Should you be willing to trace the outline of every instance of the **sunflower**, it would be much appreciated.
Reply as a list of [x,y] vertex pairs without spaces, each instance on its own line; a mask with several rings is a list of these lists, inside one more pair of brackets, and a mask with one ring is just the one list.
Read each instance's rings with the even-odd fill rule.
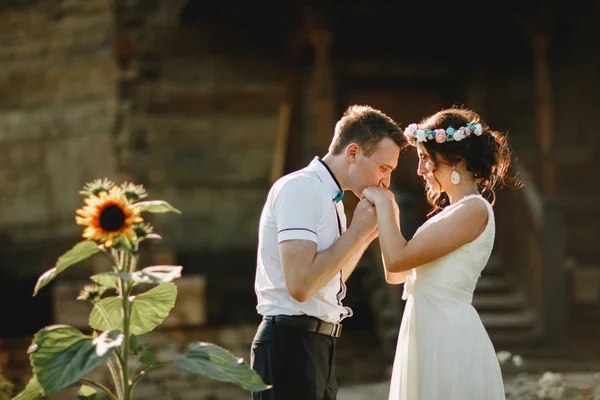
[[99,241],[104,243],[106,247],[111,247],[117,238],[122,237],[129,239],[131,241],[135,240],[136,236],[134,225],[143,222],[143,218],[139,215],[139,210],[131,207],[120,186],[114,186],[108,191],[101,191],[97,195],[91,194],[84,200],[86,205],[76,211],[76,224],[87,226],[82,235],[85,239]]
[[104,178],[105,179],[97,179],[91,182],[86,183],[83,190],[79,193],[88,196],[92,194],[96,196],[103,191],[107,192],[116,184],[108,179]]
[[147,197],[147,193],[143,185],[137,185],[133,183],[125,181],[121,186],[123,191],[123,195],[130,201],[134,202],[143,199]]

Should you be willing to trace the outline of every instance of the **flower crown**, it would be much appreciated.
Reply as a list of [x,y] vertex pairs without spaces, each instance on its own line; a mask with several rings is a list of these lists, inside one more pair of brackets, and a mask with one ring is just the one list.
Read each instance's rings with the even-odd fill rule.
[[438,129],[432,130],[419,128],[418,125],[413,123],[407,126],[407,127],[404,131],[404,135],[407,140],[416,140],[416,142],[424,142],[435,139],[437,143],[441,143],[453,141],[460,141],[468,137],[472,134],[479,136],[482,134],[482,127],[480,123],[469,123],[465,126],[456,129],[451,126],[445,129]]

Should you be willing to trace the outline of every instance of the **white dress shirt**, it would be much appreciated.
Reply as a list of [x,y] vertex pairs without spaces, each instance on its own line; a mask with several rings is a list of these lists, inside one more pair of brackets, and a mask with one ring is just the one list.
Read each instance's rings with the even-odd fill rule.
[[297,301],[289,293],[285,283],[279,250],[279,243],[288,240],[309,240],[317,243],[317,252],[328,249],[346,229],[346,219],[342,202],[333,200],[341,189],[334,175],[319,157],[315,157],[307,167],[283,177],[276,181],[270,190],[260,218],[255,287],[258,302],[257,307],[258,313],[264,316],[283,315],[311,315],[327,322],[338,323],[343,319],[352,315],[352,309],[342,306],[342,300],[345,296],[346,289],[341,272],[323,287],[304,302]]

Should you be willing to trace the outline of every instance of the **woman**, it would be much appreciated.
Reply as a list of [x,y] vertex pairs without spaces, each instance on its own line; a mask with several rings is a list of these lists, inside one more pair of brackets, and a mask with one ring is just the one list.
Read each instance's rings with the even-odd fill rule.
[[[398,207],[391,192],[382,187],[371,187],[363,190],[363,196],[374,204],[377,212],[380,244],[388,283],[395,284],[405,283],[403,298],[407,301],[400,329],[389,394],[389,400],[486,400],[505,399],[502,377],[495,350],[477,312],[470,303],[478,279],[489,258],[494,243],[495,229],[493,208],[495,184],[501,183],[507,186],[520,187],[519,182],[506,176],[510,160],[510,151],[505,137],[487,126],[476,113],[467,109],[449,108],[426,118],[418,125],[410,124],[403,133],[410,144],[415,147],[419,157],[417,174],[425,180],[428,198],[433,207],[430,217],[417,231],[410,241],[405,240],[400,230]],[[490,194],[491,203],[481,195]]]

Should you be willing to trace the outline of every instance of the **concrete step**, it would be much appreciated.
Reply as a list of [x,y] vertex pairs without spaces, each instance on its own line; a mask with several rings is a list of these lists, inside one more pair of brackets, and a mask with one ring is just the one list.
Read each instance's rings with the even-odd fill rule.
[[537,320],[537,314],[531,310],[523,310],[521,311],[509,311],[500,313],[490,312],[483,312],[479,313],[481,319],[485,327],[490,331],[496,329],[507,330],[528,328],[532,329],[536,326]]
[[504,261],[504,257],[499,253],[492,253],[485,267],[482,272],[482,276],[493,276],[504,275],[508,270]]
[[516,310],[523,310],[527,308],[524,293],[515,291],[514,292],[502,293],[476,293],[473,298],[473,306],[479,311],[494,311],[498,312]]
[[[494,346],[497,350],[501,349],[512,348],[509,346],[525,346],[524,348],[530,349],[530,350],[539,346],[543,346],[544,337],[540,330],[527,328],[525,329],[517,329],[509,331],[493,330],[488,330],[488,334]],[[516,354],[520,354],[518,351]]]
[[504,293],[512,291],[514,289],[510,282],[506,277],[502,276],[492,276],[484,275],[479,278],[476,287],[475,292],[476,296],[479,293]]

